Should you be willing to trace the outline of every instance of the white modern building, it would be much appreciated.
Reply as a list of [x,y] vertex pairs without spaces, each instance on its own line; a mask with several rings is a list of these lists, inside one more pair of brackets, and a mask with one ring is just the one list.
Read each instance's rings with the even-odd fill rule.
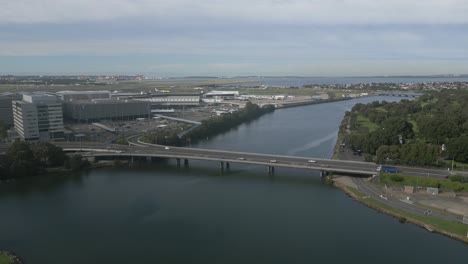
[[198,106],[200,103],[200,96],[198,95],[182,96],[184,95],[172,95],[168,96],[164,95],[165,96],[155,96],[151,98],[137,99],[135,100],[143,101],[151,103],[152,108],[157,108],[157,106]]
[[211,91],[211,92],[204,94],[204,98],[224,99],[233,99],[237,97],[239,97],[239,91]]
[[12,106],[15,129],[23,140],[28,141],[42,140],[44,141],[62,139],[64,138],[64,131],[62,107],[61,101],[55,96],[49,94],[39,93],[32,93],[30,94],[23,94],[23,97],[21,101],[13,101]]
[[70,101],[82,100],[103,99],[110,99],[111,95],[110,91],[61,91],[56,93],[59,98],[63,101],[65,102]]

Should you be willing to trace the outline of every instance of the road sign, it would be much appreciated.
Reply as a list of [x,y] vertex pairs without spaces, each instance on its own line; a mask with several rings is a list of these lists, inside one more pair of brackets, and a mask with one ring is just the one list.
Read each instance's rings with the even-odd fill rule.
[[463,221],[463,223],[468,225],[468,216],[464,216],[463,219],[462,223]]

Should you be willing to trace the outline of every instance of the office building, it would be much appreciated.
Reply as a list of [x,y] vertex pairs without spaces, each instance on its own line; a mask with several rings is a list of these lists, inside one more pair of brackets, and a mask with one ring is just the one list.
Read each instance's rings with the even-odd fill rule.
[[39,140],[43,141],[63,139],[64,137],[64,131],[62,107],[61,101],[55,96],[43,93],[32,93],[30,94],[23,94],[23,97],[21,101],[13,101],[12,106],[15,129],[22,139],[26,141],[30,141]]
[[22,99],[22,95],[21,94],[5,92],[6,93],[0,93],[0,120],[6,128],[12,127],[14,124],[13,120],[12,101],[16,100],[20,100]]

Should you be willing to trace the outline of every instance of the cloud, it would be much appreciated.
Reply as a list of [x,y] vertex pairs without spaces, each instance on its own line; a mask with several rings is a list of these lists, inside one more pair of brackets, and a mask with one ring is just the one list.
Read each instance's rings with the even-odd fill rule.
[[[217,62],[250,61],[270,61],[274,63],[283,63],[289,61],[324,59],[402,59],[406,58],[437,59],[467,59],[468,38],[463,34],[467,28],[440,27],[428,26],[415,28],[407,27],[378,27],[374,28],[362,27],[342,27],[298,28],[293,26],[250,28],[230,28],[211,31],[205,28],[192,29],[189,33],[174,31],[169,32],[152,30],[143,26],[143,30],[133,35],[123,34],[116,34],[115,30],[111,32],[88,36],[63,35],[63,30],[58,33],[32,33],[20,32],[16,38],[12,31],[3,30],[9,38],[0,38],[0,56],[61,56],[66,55],[101,56],[140,55],[149,54],[188,60],[195,58],[211,59]],[[440,37],[446,32],[450,32],[451,37]],[[70,28],[70,31],[84,31],[78,28]]]
[[241,21],[260,23],[344,24],[373,24],[377,23],[394,24],[468,24],[468,1],[464,0],[303,0],[241,0],[231,1],[209,0],[105,0],[16,0],[0,2],[0,24],[31,23],[74,23],[88,21],[103,21],[142,17],[152,18],[162,21],[173,18],[185,20],[210,19]]
[[166,71],[168,75],[193,74],[209,75],[219,73],[223,75],[241,74],[348,75],[390,74],[395,73],[432,73],[455,72],[468,67],[468,0],[207,0],[0,0],[0,70],[7,72],[40,69],[79,71],[83,69],[102,72],[117,71]]

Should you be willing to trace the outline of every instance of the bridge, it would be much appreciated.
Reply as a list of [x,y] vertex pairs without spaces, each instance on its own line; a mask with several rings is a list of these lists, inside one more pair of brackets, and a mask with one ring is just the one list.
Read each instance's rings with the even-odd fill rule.
[[276,167],[316,170],[323,172],[331,172],[343,174],[364,175],[375,175],[377,166],[374,163],[313,158],[255,153],[203,149],[197,148],[173,147],[141,143],[137,145],[120,145],[112,144],[108,145],[100,143],[55,142],[55,144],[61,147],[67,152],[83,152],[83,156],[88,157],[114,158],[115,157],[138,158],[172,158],[177,160],[179,166],[183,162],[186,166],[190,160],[201,160],[218,162],[221,169],[229,169],[232,163],[262,165],[267,167],[269,172],[273,174]]
[[376,93],[376,95],[381,96],[391,96],[402,97],[406,97],[415,98],[420,96],[423,94],[415,93],[396,93],[388,92],[384,92],[382,93]]
[[[275,167],[295,168],[299,169],[316,170],[323,172],[334,172],[339,174],[368,176],[377,174],[375,163],[352,161],[314,158],[243,152],[238,152],[218,150],[212,150],[196,148],[172,147],[144,143],[137,140],[138,136],[128,138],[129,145],[123,145],[86,142],[50,142],[63,148],[66,152],[82,152],[83,156],[87,157],[110,158],[145,158],[149,159],[154,158],[171,158],[176,159],[178,164],[188,164],[189,160],[201,160],[218,162],[221,169],[228,168],[233,164],[239,163],[244,164],[253,164],[267,166],[269,172],[273,174]],[[440,178],[445,178],[449,175],[458,174],[468,176],[468,172],[464,171],[448,171],[444,169],[440,169],[413,167],[398,166],[398,171],[403,174],[407,175]],[[5,153],[9,145],[7,144],[0,144],[0,155]]]

